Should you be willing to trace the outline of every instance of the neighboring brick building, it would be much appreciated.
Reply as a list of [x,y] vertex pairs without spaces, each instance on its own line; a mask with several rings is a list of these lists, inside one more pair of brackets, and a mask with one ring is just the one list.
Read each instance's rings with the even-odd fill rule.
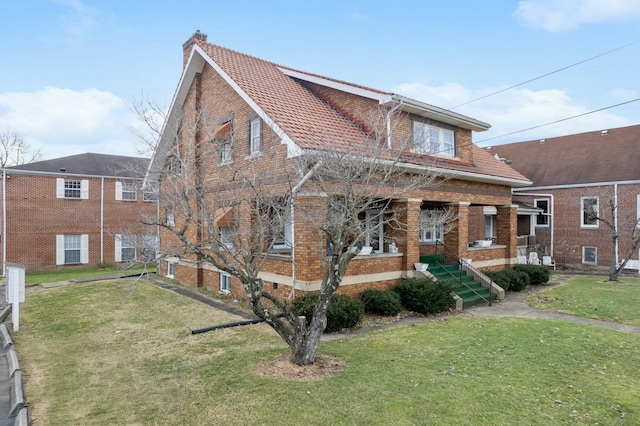
[[[142,192],[142,183],[149,159],[88,153],[4,168],[1,194],[2,252],[3,271],[7,262],[25,265],[28,272],[74,267],[109,265],[141,257],[142,242],[151,249],[157,245],[156,230],[143,231],[140,222],[142,215],[155,216],[157,211],[157,194]],[[134,241],[133,235],[139,235]]]
[[[382,111],[386,120],[384,141],[392,148],[402,139],[413,140],[412,148],[406,151],[406,166],[419,169],[432,168],[448,177],[440,186],[412,190],[411,197],[392,198],[392,204],[403,212],[406,229],[378,228],[367,237],[366,246],[371,247],[372,254],[356,256],[350,263],[338,292],[355,295],[365,288],[387,288],[401,278],[413,275],[414,264],[421,256],[433,253],[436,239],[442,242],[461,258],[470,259],[478,269],[500,269],[516,263],[515,235],[517,206],[512,204],[511,188],[529,186],[529,180],[472,143],[472,131],[485,131],[490,125],[469,117],[398,95],[295,70],[208,43],[205,35],[198,32],[184,44],[184,70],[170,109],[165,127],[150,167],[150,177],[161,176],[161,209],[165,185],[171,185],[171,173],[178,168],[173,152],[189,150],[185,140],[200,146],[220,144],[220,154],[202,165],[214,185],[237,186],[236,173],[227,173],[227,166],[233,164],[233,169],[272,173],[276,177],[307,151],[328,149],[323,140],[332,139],[331,149],[340,149],[340,144],[361,143],[372,133],[367,124],[372,114]],[[285,295],[290,291],[295,275],[296,288],[311,292],[319,289],[322,272],[316,237],[305,222],[297,218],[282,230],[283,240],[266,259],[260,276],[274,293]],[[186,283],[244,296],[239,282],[205,262],[199,262],[186,254],[163,259],[160,272]],[[418,230],[421,216],[444,206],[451,207],[458,217],[451,231],[444,234],[436,227]],[[296,198],[296,208],[304,204],[326,210],[326,197],[304,192],[304,186]],[[161,250],[164,254],[173,253],[175,239],[167,231],[160,230]],[[185,124],[190,114],[199,116],[200,122],[195,132],[188,133]],[[186,220],[167,211],[167,224],[178,226]],[[475,240],[493,239],[488,248],[469,247]],[[222,234],[225,226],[217,222],[226,214],[223,210],[214,222],[200,226],[219,226]],[[176,131],[182,135],[176,148]],[[398,250],[387,245],[393,240]]]
[[[533,181],[532,187],[526,189],[514,188],[514,199],[542,209],[543,213],[538,216],[535,226],[535,240],[545,253],[552,255],[557,264],[581,268],[609,267],[612,261],[619,263],[629,251],[632,231],[640,215],[640,125],[625,127],[488,147],[488,152],[496,155]],[[585,212],[585,206],[596,209],[598,215],[618,225],[619,240],[612,260],[612,237],[610,229],[603,223]],[[631,269],[639,269],[638,252],[636,251],[627,266]],[[617,206],[615,218],[611,216],[610,202]]]

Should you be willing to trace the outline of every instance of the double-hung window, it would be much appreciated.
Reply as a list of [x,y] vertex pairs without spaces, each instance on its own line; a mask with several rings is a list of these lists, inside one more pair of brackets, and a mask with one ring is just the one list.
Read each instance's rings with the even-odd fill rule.
[[485,223],[485,238],[492,238],[496,237],[496,216],[494,215],[484,215]]
[[413,121],[413,144],[415,151],[426,153],[450,157],[455,157],[455,136],[453,131],[417,121]]
[[84,179],[56,178],[56,198],[77,199],[88,199],[89,181]]
[[234,228],[229,226],[219,227],[220,231],[220,242],[222,246],[228,249],[233,249],[234,237]]
[[586,228],[597,228],[599,225],[598,221],[599,207],[599,201],[597,197],[581,197],[581,227]]
[[116,200],[136,201],[137,197],[137,186],[135,182],[120,182],[118,180],[115,184],[116,196]]
[[262,122],[260,118],[255,118],[251,120],[249,125],[250,129],[250,155],[256,155],[260,153],[262,148],[261,145],[262,144],[261,137],[261,126]]
[[364,247],[372,247],[372,252],[377,253],[383,253],[384,241],[384,213],[380,210],[367,210],[365,216],[365,238]]
[[444,225],[438,218],[442,216],[441,210],[421,210],[420,215],[420,233],[419,242],[430,242],[443,241]]
[[583,246],[582,249],[582,263],[596,265],[597,263],[597,247],[591,246]]
[[56,265],[80,264],[84,264],[88,263],[88,234],[83,234],[81,235],[56,235]]
[[230,141],[221,141],[220,148],[220,163],[222,164],[226,164],[231,163],[233,159],[232,156],[232,146]]
[[115,262],[123,262],[132,261],[136,260],[136,237],[133,235],[120,234],[116,234],[115,239]]
[[549,227],[549,199],[535,199],[534,202],[535,206],[543,211],[536,216],[536,226],[541,227]]

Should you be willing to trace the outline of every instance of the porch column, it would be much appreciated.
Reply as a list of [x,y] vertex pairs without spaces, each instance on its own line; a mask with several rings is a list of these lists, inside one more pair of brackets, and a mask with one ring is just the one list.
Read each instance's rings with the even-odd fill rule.
[[460,257],[467,257],[466,254],[468,250],[469,236],[468,221],[469,223],[469,208],[471,203],[462,201],[462,202],[451,203],[449,205],[456,217],[456,226],[444,235],[444,242],[447,247],[455,252]]
[[496,244],[507,245],[506,256],[510,260],[510,264],[514,264],[517,263],[517,205],[505,205],[501,206],[497,206],[497,237]]
[[420,224],[419,224],[422,199],[406,199],[397,201],[400,206],[398,213],[399,222],[404,225],[402,231],[403,235],[397,239],[396,244],[400,252],[404,254],[403,259],[403,269],[407,271],[413,270],[413,264],[419,261],[420,254],[419,235]]

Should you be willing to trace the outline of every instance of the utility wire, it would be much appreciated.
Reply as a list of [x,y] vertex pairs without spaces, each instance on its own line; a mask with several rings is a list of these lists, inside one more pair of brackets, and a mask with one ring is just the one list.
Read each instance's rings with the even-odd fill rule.
[[598,112],[613,108],[638,101],[640,101],[640,98],[636,98],[631,100],[598,109],[572,116],[564,118],[543,124],[531,127],[489,138],[474,142],[477,144],[488,141],[524,132],[530,130],[554,124],[587,115]]
[[578,62],[558,69],[539,76],[497,91],[488,94],[471,100],[447,109],[452,110],[460,107],[486,98],[509,90],[543,78],[576,66],[601,57],[625,48],[635,44],[639,42],[638,40],[633,42],[616,48]]

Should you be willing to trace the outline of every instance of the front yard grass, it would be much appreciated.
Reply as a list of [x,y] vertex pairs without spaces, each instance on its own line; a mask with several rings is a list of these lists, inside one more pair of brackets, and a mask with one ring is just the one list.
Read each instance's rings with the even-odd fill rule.
[[469,425],[640,424],[640,336],[570,323],[516,318],[473,318],[462,316],[322,342],[320,352],[347,364],[337,376],[311,383],[261,375],[260,364],[288,353],[288,348],[268,326],[261,324],[192,335],[189,330],[242,319],[140,281],[132,291],[128,280],[116,280],[29,291],[22,307],[20,329],[14,336],[26,379],[26,393],[36,424],[57,425],[77,424],[90,425],[134,424],[191,425],[368,425],[377,424],[412,425],[418,424]]
[[98,277],[118,273],[132,274],[146,272],[156,272],[156,265],[153,263],[145,265],[136,265],[125,268],[121,266],[115,266],[99,268],[64,269],[60,270],[36,272],[27,272],[25,275],[25,283],[27,286],[48,283],[66,281],[77,278],[81,278]]
[[640,327],[640,312],[638,308],[640,304],[640,279],[633,277],[622,277],[620,282],[608,282],[604,276],[573,276],[566,283],[545,289],[528,296],[527,301],[533,306],[539,309],[565,313],[577,316],[621,323]]

